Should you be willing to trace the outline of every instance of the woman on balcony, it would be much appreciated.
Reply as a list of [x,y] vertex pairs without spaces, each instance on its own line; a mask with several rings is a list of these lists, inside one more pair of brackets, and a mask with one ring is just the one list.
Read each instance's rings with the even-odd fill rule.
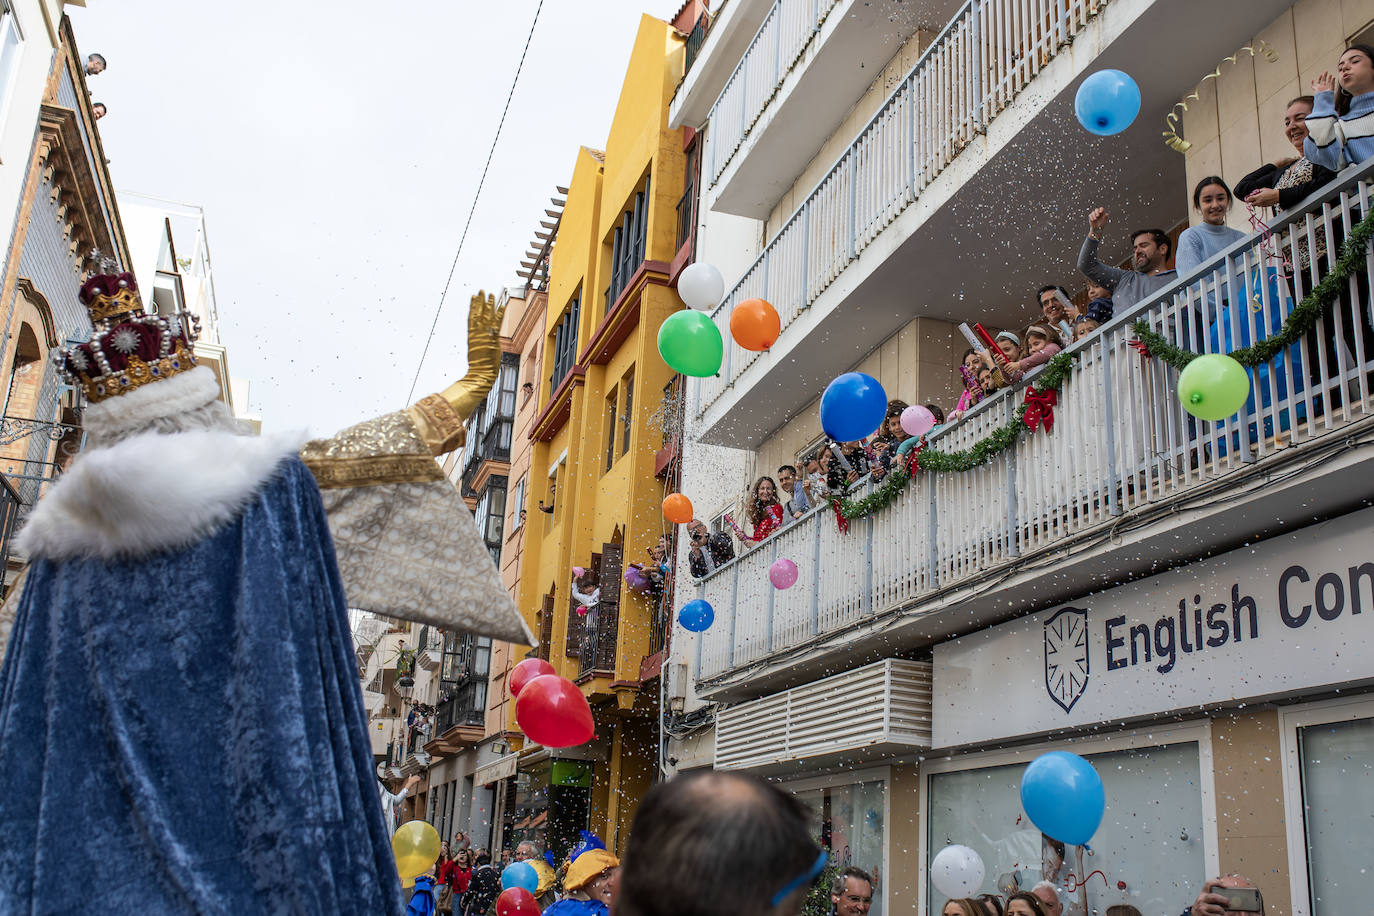
[[[783,511],[777,497],[776,485],[771,477],[763,476],[758,479],[752,488],[746,516],[752,528],[752,533],[746,533],[737,527],[735,529],[737,536],[748,545],[760,543],[781,527],[783,518]],[[727,516],[727,520],[734,526],[733,519]]]
[[580,616],[592,616],[594,622],[594,613],[600,598],[599,576],[595,568],[574,567],[570,593],[580,606],[577,612]]
[[1358,164],[1374,156],[1374,99],[1374,48],[1364,45],[1354,45],[1346,50],[1339,59],[1336,77],[1325,71],[1310,82],[1315,95],[1313,109],[1306,119],[1306,128],[1309,133],[1303,147],[1306,158],[1336,172],[1348,164]]

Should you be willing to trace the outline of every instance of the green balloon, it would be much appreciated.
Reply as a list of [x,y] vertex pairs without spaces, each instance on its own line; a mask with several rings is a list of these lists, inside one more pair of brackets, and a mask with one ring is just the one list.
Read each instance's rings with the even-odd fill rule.
[[723,356],[723,340],[719,329],[711,318],[703,312],[689,309],[671,314],[662,324],[658,333],[658,349],[665,362],[677,372],[693,377],[707,377],[715,375],[720,369]]
[[1217,421],[1227,418],[1243,408],[1250,394],[1250,379],[1244,367],[1232,357],[1222,354],[1207,354],[1195,358],[1189,362],[1180,375],[1178,383],[1178,396],[1186,411],[1199,419]]

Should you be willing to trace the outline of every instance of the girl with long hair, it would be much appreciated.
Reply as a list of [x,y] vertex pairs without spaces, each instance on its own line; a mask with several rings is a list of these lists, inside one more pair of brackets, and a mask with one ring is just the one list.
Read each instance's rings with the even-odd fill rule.
[[747,534],[736,526],[731,517],[727,516],[727,521],[731,524],[739,538],[749,544],[756,544],[764,540],[781,527],[784,515],[782,507],[777,497],[777,486],[773,479],[766,475],[759,478],[752,487],[746,510],[746,518],[752,527],[752,533]]

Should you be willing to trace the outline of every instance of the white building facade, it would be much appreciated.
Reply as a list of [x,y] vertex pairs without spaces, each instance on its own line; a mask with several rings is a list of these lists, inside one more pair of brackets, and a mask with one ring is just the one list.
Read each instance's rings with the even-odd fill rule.
[[[1354,905],[1361,818],[1374,807],[1374,665],[1363,650],[1374,613],[1370,467],[1373,347],[1366,348],[1369,258],[1315,333],[1254,379],[1256,394],[1240,415],[1213,424],[1188,417],[1175,394],[1178,372],[1131,347],[1140,319],[1178,345],[1213,352],[1227,335],[1266,338],[1329,270],[1333,258],[1306,258],[1283,280],[1285,255],[1336,249],[1368,210],[1374,166],[1357,165],[1244,241],[1130,308],[1072,347],[1075,368],[1059,392],[1052,431],[1025,433],[1011,448],[964,472],[916,472],[897,497],[842,530],[830,505],[820,506],[694,584],[683,556],[678,604],[699,596],[713,605],[716,622],[701,635],[674,628],[668,678],[668,769],[743,768],[778,780],[811,802],[835,859],[880,873],[874,912],[939,913],[943,902],[923,878],[931,856],[951,842],[974,846],[987,864],[986,893],[1054,879],[1071,915],[1129,902],[1145,912],[1182,912],[1209,876],[1236,871],[1258,882],[1269,913],[1331,914]],[[1092,207],[1109,209],[1102,259],[1126,262],[1136,227],[1176,233],[1199,220],[1190,195],[1202,175],[1222,175],[1229,184],[1293,150],[1283,135],[1283,110],[1374,25],[1372,0],[901,0],[731,0],[718,13],[672,104],[672,124],[702,131],[697,259],[720,267],[729,292],[714,314],[728,351],[719,376],[689,383],[683,489],[705,522],[734,511],[755,480],[801,460],[823,440],[817,400],[828,381],[850,369],[876,376],[892,399],[951,408],[960,390],[961,322],[1019,331],[1038,316],[1037,289],[1056,283],[1085,303],[1087,282],[1074,268]],[[1108,812],[1091,850],[1057,850],[1029,825],[1017,792],[1024,765],[1048,749],[1071,749],[1093,760],[1107,785]],[[1077,125],[1072,100],[1084,77],[1107,67],[1131,73],[1145,99],[1135,123],[1121,135],[1097,139]],[[931,436],[928,449],[966,451],[1016,417],[1034,374]],[[729,339],[730,308],[751,296],[769,300],[783,319],[771,350],[754,354]],[[793,588],[773,589],[767,571],[776,558],[793,559],[802,574]],[[1177,128],[1192,146],[1182,153],[1162,141],[1168,114],[1186,98]],[[1251,233],[1246,208],[1237,205],[1228,222]]]

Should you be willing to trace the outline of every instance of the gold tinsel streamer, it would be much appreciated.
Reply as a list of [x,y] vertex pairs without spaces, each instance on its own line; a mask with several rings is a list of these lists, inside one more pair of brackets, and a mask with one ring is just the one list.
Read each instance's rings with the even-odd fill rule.
[[1264,41],[1260,40],[1253,46],[1245,46],[1235,53],[1222,59],[1214,70],[1202,78],[1192,92],[1177,103],[1166,117],[1167,129],[1163,133],[1166,144],[1176,152],[1185,153],[1190,149],[1192,144],[1178,135],[1177,131],[1182,113],[1187,111],[1189,101],[1199,101],[1201,89],[1205,81],[1220,78],[1222,65],[1229,63],[1234,64],[1242,53],[1248,52],[1253,58],[1262,56],[1266,61],[1272,63],[1278,60],[1278,53]]

